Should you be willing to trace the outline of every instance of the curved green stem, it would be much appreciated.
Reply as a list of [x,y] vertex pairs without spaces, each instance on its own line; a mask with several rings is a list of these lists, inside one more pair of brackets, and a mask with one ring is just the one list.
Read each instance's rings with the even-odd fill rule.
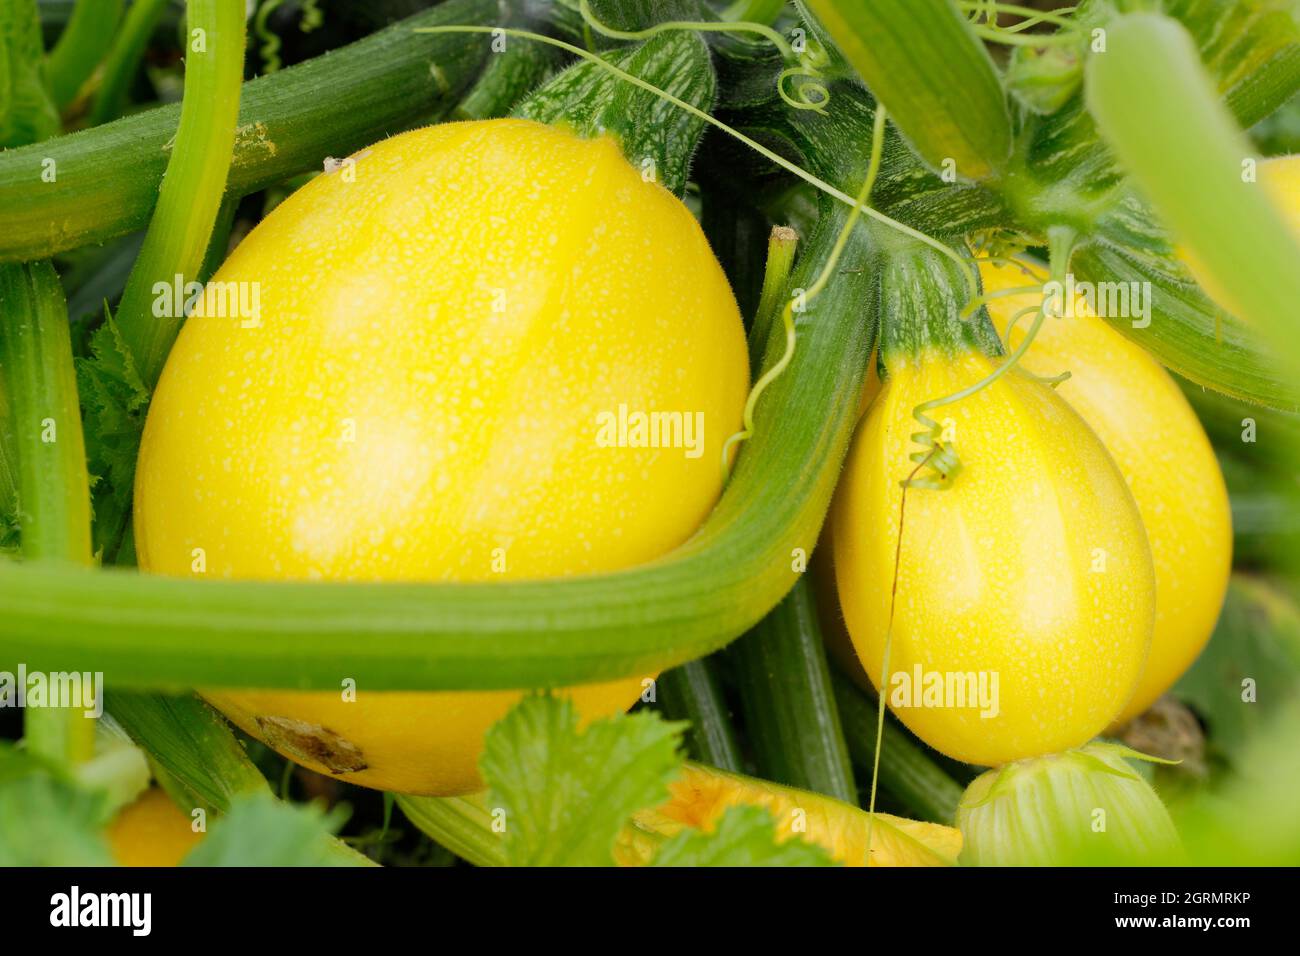
[[243,71],[245,23],[241,6],[220,0],[190,0],[188,8],[186,74],[180,122],[155,213],[119,304],[116,319],[123,338],[134,355],[141,379],[151,388],[161,371],[164,360],[184,319],[184,315],[158,315],[152,306],[156,282],[194,281],[201,268],[221,203],[232,156]]
[[1282,370],[1300,376],[1300,349],[1296,345],[1295,303],[1300,300],[1300,243],[1263,187],[1243,172],[1254,159],[1249,142],[1220,98],[1185,27],[1169,17],[1152,13],[1121,16],[1108,27],[1108,52],[1088,59],[1085,96],[1101,131],[1173,233],[1177,235],[1245,321],[1272,340]]
[[[755,436],[714,512],[693,539],[655,563],[617,573],[558,581],[449,584],[206,581],[168,578],[112,569],[91,573],[12,563],[0,565],[0,602],[6,617],[0,632],[0,664],[24,659],[32,667],[102,669],[120,687],[244,687],[332,688],[346,675],[373,689],[474,689],[559,686],[658,671],[714,651],[754,625],[796,582],[789,558],[794,548],[812,550],[855,424],[856,407],[842,398],[860,393],[876,329],[873,312],[864,310],[872,283],[862,229],[854,231],[844,272],[813,305],[790,371],[772,386]],[[790,282],[796,286],[813,281],[835,245],[848,213],[827,202]]]

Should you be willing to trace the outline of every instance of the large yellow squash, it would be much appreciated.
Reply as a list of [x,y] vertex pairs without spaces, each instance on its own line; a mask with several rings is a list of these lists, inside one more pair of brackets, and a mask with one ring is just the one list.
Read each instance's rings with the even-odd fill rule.
[[[529,121],[499,120],[433,126],[383,141],[313,180],[274,211],[241,243],[214,278],[260,307],[221,317],[212,298],[188,321],[168,360],[149,413],[137,475],[135,525],[140,566],[151,573],[270,579],[465,581],[553,577],[625,568],[661,555],[686,539],[701,523],[721,490],[721,443],[738,427],[749,380],[742,325],[732,293],[698,225],[680,201],[631,167],[612,138],[585,139]],[[479,787],[476,763],[485,730],[519,698],[519,692],[384,693],[360,686],[356,693],[209,690],[204,695],[244,729],[306,766],[367,786],[417,793],[455,794]],[[588,717],[621,711],[642,693],[640,678],[571,689],[579,708]]]

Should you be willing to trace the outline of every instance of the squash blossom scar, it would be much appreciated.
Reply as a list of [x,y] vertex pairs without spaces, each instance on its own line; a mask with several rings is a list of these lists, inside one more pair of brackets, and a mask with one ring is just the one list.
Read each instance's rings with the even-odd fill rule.
[[338,775],[367,769],[368,765],[360,748],[339,734],[320,725],[279,716],[257,716],[256,721],[268,742],[276,749],[288,752],[306,762],[324,766],[332,773]]

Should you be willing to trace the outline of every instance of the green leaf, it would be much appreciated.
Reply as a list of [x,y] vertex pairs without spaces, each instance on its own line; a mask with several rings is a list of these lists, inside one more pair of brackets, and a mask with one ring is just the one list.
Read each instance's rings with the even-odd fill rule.
[[78,389],[81,395],[88,466],[93,477],[92,500],[94,515],[94,549],[108,561],[112,560],[131,504],[136,460],[150,394],[137,372],[131,353],[107,307],[105,321],[92,335],[90,343],[91,357],[77,360]]
[[240,795],[232,801],[230,813],[214,824],[207,837],[188,854],[182,865],[198,867],[336,867],[357,865],[346,857],[330,849],[330,838],[345,822],[347,812],[339,806],[327,813],[315,805],[299,805],[283,803],[267,793]]
[[711,833],[688,829],[665,843],[656,854],[650,865],[656,867],[777,867],[800,866],[828,867],[837,865],[824,848],[800,839],[791,839],[779,844],[776,840],[775,822],[767,809],[751,806],[737,806],[729,808]]
[[37,142],[58,134],[61,130],[60,118],[46,88],[40,24],[35,0],[3,0],[0,4],[0,148],[9,148]]
[[650,711],[598,721],[579,733],[577,712],[570,700],[546,696],[528,696],[488,732],[480,768],[489,785],[490,808],[504,811],[505,854],[509,865],[590,866],[612,865],[614,840],[635,811],[662,803],[682,760],[678,749],[684,724],[666,722]]
[[181,784],[207,807],[223,812],[230,807],[234,798],[242,794],[271,792],[265,779],[248,757],[225,719],[194,694],[171,696],[111,691],[107,696],[107,710],[122,726],[131,739],[147,750],[169,775]]
[[[610,133],[618,138],[628,161],[648,175],[651,171],[660,183],[679,196],[685,191],[690,161],[705,127],[704,121],[656,95],[631,84],[595,63],[583,62],[569,68],[548,82],[517,107],[514,116],[567,127],[584,138]],[[604,54],[609,63],[706,112],[713,107],[717,86],[707,46],[697,34],[687,31],[662,33],[640,45]]]
[[889,112],[891,118],[923,159],[935,168],[942,168],[947,160],[955,161],[957,175],[974,181],[988,179],[1010,158],[1012,138],[1009,112],[1000,79],[988,52],[950,0],[874,0],[849,4],[838,0],[808,0],[808,4],[837,46]]
[[104,794],[80,788],[45,762],[4,743],[0,745],[0,866],[109,866],[114,862],[102,834],[108,807]]

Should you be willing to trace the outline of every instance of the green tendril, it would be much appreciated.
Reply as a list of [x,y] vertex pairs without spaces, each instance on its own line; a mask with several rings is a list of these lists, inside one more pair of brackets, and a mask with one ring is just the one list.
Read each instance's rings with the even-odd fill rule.
[[[985,0],[970,0],[958,3],[959,9],[971,12],[968,21],[976,35],[987,41],[1012,46],[1050,46],[1077,43],[1080,36],[1077,22],[1067,16],[1075,11],[1075,7],[1062,8],[1052,12],[1039,11],[1028,7]],[[1045,23],[1059,27],[1059,32],[1052,34],[1028,34],[1024,32]],[[1021,22],[1004,27],[997,21],[1000,13],[1023,17]]]
[[[808,109],[824,115],[830,99],[829,88],[820,81],[820,74],[814,69],[805,65],[784,69],[778,76],[777,91],[782,100],[789,106],[796,109]],[[797,86],[797,96],[793,97],[786,91],[786,79],[801,77],[806,80]],[[813,94],[815,98],[810,99],[808,94]]]
[[[1040,303],[1017,314],[1008,326],[1007,345],[1011,329],[1025,314],[1034,313],[1034,320],[1024,339],[997,369],[981,380],[948,396],[918,404],[911,413],[925,430],[912,434],[912,441],[924,449],[908,456],[917,466],[910,476],[902,482],[905,488],[910,487],[941,490],[949,488],[962,466],[953,442],[943,442],[943,427],[925,413],[965,399],[991,385],[1017,365],[1032,344],[1046,317],[1045,299],[1041,285],[1022,287],[981,295],[975,301],[987,301],[1004,295],[1040,293]],[[1072,228],[1055,226],[1048,229],[1050,258],[1049,276],[1059,281],[1063,277],[1077,237]],[[1058,384],[1070,376],[1067,372],[1048,380]],[[929,473],[922,477],[916,477],[925,468]]]
[[268,25],[270,15],[281,6],[284,0],[263,0],[256,13],[253,25],[254,32],[261,42],[259,52],[266,74],[275,73],[283,66],[278,52],[281,47],[281,39]]
[[630,40],[645,40],[664,32],[682,30],[724,32],[749,32],[759,34],[776,46],[785,60],[795,59],[795,55],[790,45],[780,33],[767,24],[748,21],[665,21],[648,28],[636,31],[626,31],[617,29],[601,22],[591,9],[589,0],[580,0],[580,12],[586,24],[595,32],[611,39]]
[[454,33],[481,34],[497,33],[543,43],[556,47],[589,62],[683,110],[718,129],[817,189],[891,229],[933,248],[951,260],[962,270],[972,296],[978,293],[978,282],[974,269],[968,260],[951,247],[860,202],[853,197],[697,107],[610,63],[594,53],[553,37],[519,29],[468,25],[414,28],[413,32],[423,34]]
[[[269,74],[279,71],[283,65],[279,53],[282,46],[281,38],[269,26],[269,17],[283,4],[285,0],[263,0],[256,13],[253,23],[253,31],[261,42],[259,53],[264,65],[264,73]],[[304,33],[308,33],[320,27],[323,23],[324,16],[318,5],[320,0],[302,0],[299,16],[299,30]]]
[[[960,0],[957,4],[958,8],[972,13],[970,20],[975,24],[982,19],[991,27],[1008,32],[1018,32],[1029,29],[1042,23],[1048,23],[1068,29],[1074,28],[1078,24],[1068,16],[1076,11],[1077,7],[1064,7],[1050,12],[1019,5],[983,0]],[[997,21],[999,12],[1027,18],[1021,22],[1008,27],[1001,27]]]
[[[783,36],[769,25],[759,22],[740,20],[708,21],[665,21],[638,31],[619,30],[601,22],[591,9],[589,0],[580,0],[580,10],[585,26],[599,34],[613,39],[630,40],[644,40],[664,32],[679,30],[736,33],[746,32],[758,34],[774,45],[785,62],[798,61],[799,65],[783,70],[777,80],[777,93],[790,108],[810,110],[823,114],[830,97],[828,86],[820,82],[821,75],[809,58],[800,58]],[[803,77],[811,81],[799,85],[797,95],[791,97],[786,88],[786,81],[793,77]]]
[[985,255],[987,256],[970,256],[968,261],[977,262],[988,262],[995,265],[1016,267],[1041,285],[1046,283],[1049,277],[1029,263],[1017,257],[1008,256]]
[[781,316],[786,338],[785,349],[781,357],[754,384],[747,399],[743,415],[743,429],[728,437],[721,452],[724,484],[729,478],[731,469],[731,449],[754,435],[754,415],[759,398],[769,385],[783,373],[793,359],[796,345],[796,332],[793,312],[797,301],[804,310],[827,285],[874,186],[879,170],[883,153],[883,140],[887,117],[884,105],[878,105],[873,124],[872,148],[868,172],[850,213],[818,277],[807,290],[796,290],[799,294],[790,298],[783,308]]
[[299,30],[304,33],[308,33],[320,27],[323,23],[324,15],[318,6],[320,0],[303,0],[301,8]]
[[1041,285],[1022,286],[999,290],[992,292],[986,292],[968,301],[963,307],[960,316],[963,320],[969,319],[978,309],[997,299],[1019,295],[1023,295],[1041,291]]

